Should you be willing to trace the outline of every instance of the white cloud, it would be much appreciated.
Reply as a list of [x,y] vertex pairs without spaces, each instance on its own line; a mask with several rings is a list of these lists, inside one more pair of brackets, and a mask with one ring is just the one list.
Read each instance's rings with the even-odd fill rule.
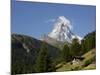
[[48,19],[50,20],[46,20],[45,23],[54,22],[55,22],[55,19]]

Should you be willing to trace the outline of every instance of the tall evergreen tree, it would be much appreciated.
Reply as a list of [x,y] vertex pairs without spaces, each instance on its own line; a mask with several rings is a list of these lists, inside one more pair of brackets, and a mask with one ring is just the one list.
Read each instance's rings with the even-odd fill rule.
[[81,55],[85,53],[87,50],[84,38],[81,42]]
[[70,60],[70,49],[68,45],[66,44],[65,44],[62,50],[62,57],[63,61],[67,62],[68,61]]
[[48,54],[48,48],[45,42],[44,42],[41,47],[40,51],[37,58],[35,67],[35,71],[39,73],[40,72],[49,72],[53,71],[54,67],[53,69],[54,66],[52,66],[52,61],[49,55]]
[[72,56],[76,56],[80,55],[81,48],[81,44],[80,46],[78,39],[74,38],[76,39],[73,39],[71,47],[71,54]]
[[84,38],[81,43],[82,52],[85,53],[92,49],[96,47],[96,37],[95,30],[94,32],[88,33]]

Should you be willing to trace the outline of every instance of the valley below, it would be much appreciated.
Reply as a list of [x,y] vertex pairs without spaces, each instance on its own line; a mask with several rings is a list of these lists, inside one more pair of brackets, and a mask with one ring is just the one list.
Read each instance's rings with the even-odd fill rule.
[[12,74],[13,74],[36,73],[53,72],[58,72],[69,71],[86,70],[91,70],[96,69],[96,56],[95,39],[95,32],[93,32],[88,34],[83,38],[86,40],[82,40],[81,43],[81,45],[75,38],[72,43],[73,44],[67,43],[61,43],[56,41],[56,43],[55,44],[51,44],[49,43],[44,40],[39,40],[32,37],[26,35],[16,34],[12,34],[11,37],[12,42],[11,43],[11,70]]

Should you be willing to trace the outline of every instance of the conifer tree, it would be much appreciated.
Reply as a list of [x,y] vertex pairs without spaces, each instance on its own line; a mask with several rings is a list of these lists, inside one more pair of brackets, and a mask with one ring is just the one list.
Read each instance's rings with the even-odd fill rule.
[[54,66],[52,65],[52,61],[49,55],[48,54],[48,48],[45,42],[44,42],[41,47],[40,51],[36,60],[35,69],[35,71],[39,73],[40,72],[50,72],[54,70]]
[[81,48],[81,44],[80,46],[78,39],[73,39],[71,47],[71,54],[72,56],[76,56],[80,55]]
[[63,61],[67,62],[68,61],[70,60],[70,49],[68,45],[66,44],[65,44],[62,50],[62,57]]

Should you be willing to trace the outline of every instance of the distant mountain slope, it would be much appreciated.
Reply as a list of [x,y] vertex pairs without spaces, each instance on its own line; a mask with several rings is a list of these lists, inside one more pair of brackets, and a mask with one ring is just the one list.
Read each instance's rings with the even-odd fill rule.
[[[11,52],[11,56],[12,60],[11,59],[12,63],[11,61],[12,65],[11,63],[12,67],[12,70],[15,70],[14,66],[15,67],[20,67],[20,69],[26,68],[26,71],[24,72],[23,70],[24,74],[26,72],[27,73],[28,73],[32,70],[30,70],[34,64],[36,59],[38,55],[38,53],[40,50],[41,44],[42,46],[43,41],[38,40],[34,38],[24,35],[14,34],[12,34],[11,37],[11,50],[12,48]],[[61,53],[59,49],[48,44],[45,44],[48,46],[49,54],[54,61],[57,57],[59,57],[60,53]]]
[[62,48],[65,43],[69,43],[68,42],[64,42],[58,41],[46,35],[43,37],[44,38],[40,40],[43,41],[44,41],[49,44],[55,47],[62,49]]

